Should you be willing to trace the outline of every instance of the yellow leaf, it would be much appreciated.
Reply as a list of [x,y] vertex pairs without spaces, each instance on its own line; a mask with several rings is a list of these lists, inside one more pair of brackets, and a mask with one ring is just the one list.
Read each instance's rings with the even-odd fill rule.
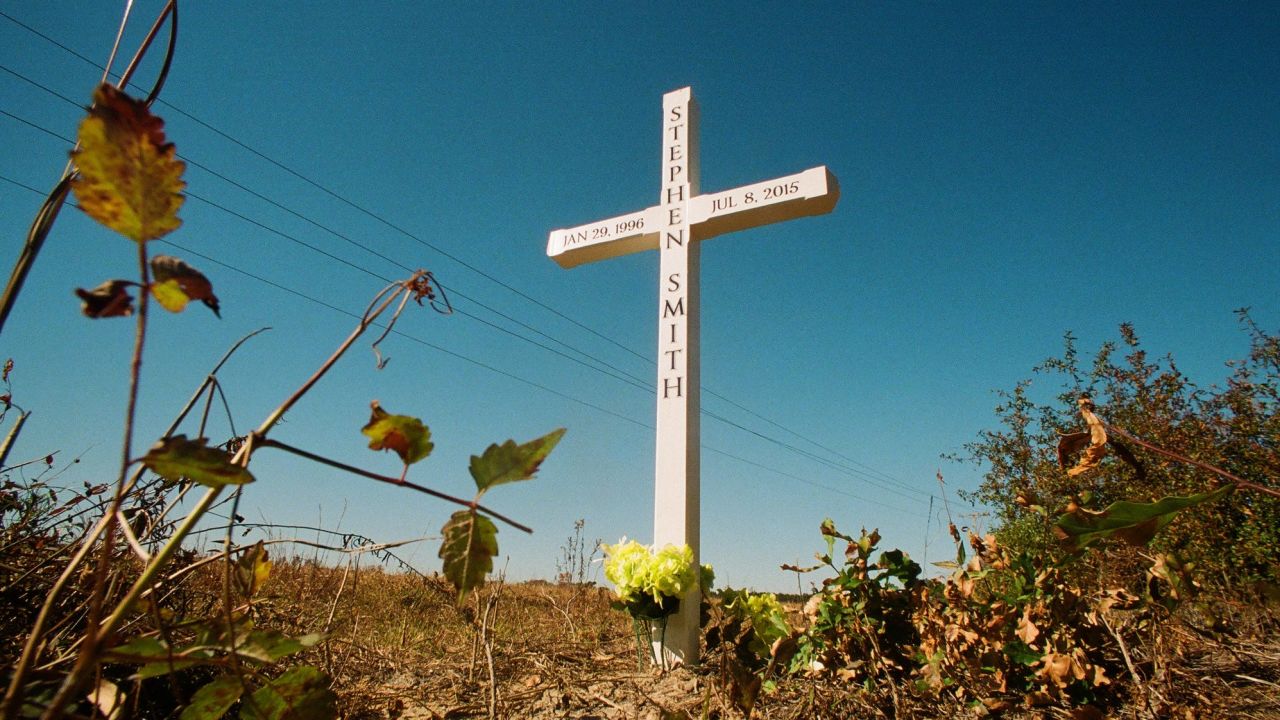
[[159,282],[153,282],[150,289],[153,296],[167,311],[178,313],[184,310],[190,299],[177,280],[172,279]]
[[129,97],[111,85],[103,84],[94,92],[94,104],[80,126],[78,134],[79,148],[72,154],[78,173],[72,184],[72,189],[82,210],[102,224],[138,242],[159,238],[177,228],[182,223],[176,215],[185,198],[180,193],[186,187],[181,177],[186,165],[177,159],[174,144],[165,142],[163,120],[151,114],[144,103]]
[[104,718],[115,720],[120,717],[124,706],[125,693],[119,689],[117,685],[106,679],[100,679],[97,685],[88,695],[86,699],[93,703]]

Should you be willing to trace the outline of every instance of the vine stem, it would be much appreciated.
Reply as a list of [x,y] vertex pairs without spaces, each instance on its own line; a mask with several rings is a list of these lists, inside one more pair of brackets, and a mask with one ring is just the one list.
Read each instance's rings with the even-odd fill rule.
[[329,358],[303,384],[263,421],[254,434],[264,438],[269,431],[328,371],[395,299],[400,292],[409,292],[404,286],[408,284],[395,283],[386,287],[376,295],[356,327],[349,336]]
[[1218,467],[1198,461],[1175,452],[1160,447],[1142,440],[1120,428],[1107,424],[1106,429],[1148,450],[1216,474],[1235,483],[1239,487],[1251,490],[1275,497],[1280,498],[1280,491],[1263,485],[1246,480]]
[[532,529],[486,507],[475,502],[454,496],[405,480],[403,476],[398,478],[375,473],[306,451],[275,440],[262,438],[258,440],[259,447],[273,447],[328,466],[381,482],[417,491],[446,501],[482,512],[528,534],[532,534]]
[[[47,238],[53,227],[69,192],[75,171],[74,162],[69,159],[58,182],[48,196],[34,219],[0,300],[0,332],[3,327]],[[141,46],[137,50],[117,84],[122,91],[129,83],[140,62],[147,53],[159,29],[167,19],[171,20],[169,44],[160,74],[148,97],[148,106],[158,95],[168,74],[176,47],[177,21],[177,9],[175,0],[170,0],[161,12]],[[100,82],[107,83],[132,10],[133,0],[128,0],[107,62],[104,67]],[[78,140],[72,152],[79,148]]]
[[111,630],[104,630],[99,626],[115,542],[114,529],[129,486],[129,468],[131,464],[132,445],[149,308],[150,280],[146,243],[140,240],[136,242],[140,286],[134,347],[130,369],[130,383],[124,425],[120,466],[115,495],[105,515],[99,561],[94,574],[94,586],[91,594],[84,638],[75,664],[43,714],[43,718],[58,718],[67,704],[83,685],[96,663],[101,645],[100,637],[109,635]]

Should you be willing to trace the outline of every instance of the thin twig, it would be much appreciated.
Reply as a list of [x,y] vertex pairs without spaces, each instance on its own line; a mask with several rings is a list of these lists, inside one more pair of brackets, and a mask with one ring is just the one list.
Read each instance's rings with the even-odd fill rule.
[[373,299],[356,327],[348,337],[310,377],[274,411],[264,420],[255,433],[264,437],[279,421],[328,371],[394,300],[399,292],[405,291],[402,283],[394,283],[382,289]]
[[1242,674],[1235,674],[1234,677],[1275,688],[1280,689],[1280,684]]
[[[5,467],[0,468],[0,473],[6,473],[30,465],[38,463],[48,463],[51,457],[61,452],[60,450],[54,450],[44,456]],[[29,413],[25,413],[11,431],[9,436],[6,440],[6,444],[12,441],[13,436],[17,435],[17,428]],[[7,455],[10,448],[6,447],[3,453]],[[0,456],[0,463],[4,458]]]
[[272,447],[286,451],[304,458],[374,480],[416,491],[462,506],[478,510],[519,530],[532,534],[532,529],[482,505],[438,491],[395,477],[378,474],[306,451],[276,440],[264,438],[257,442],[262,447]]

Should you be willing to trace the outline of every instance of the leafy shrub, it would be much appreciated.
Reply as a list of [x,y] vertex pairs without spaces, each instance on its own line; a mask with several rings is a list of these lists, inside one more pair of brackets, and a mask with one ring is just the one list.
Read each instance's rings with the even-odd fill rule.
[[[1038,402],[1031,397],[1032,378],[1003,393],[997,411],[1001,427],[983,432],[967,448],[968,459],[985,467],[984,481],[970,498],[996,510],[1000,542],[1015,550],[1062,556],[1052,525],[1042,521],[1045,514],[1061,514],[1071,506],[1102,509],[1115,502],[1196,496],[1228,483],[1214,468],[1262,489],[1206,504],[1179,516],[1179,531],[1154,538],[1155,550],[1175,553],[1199,568],[1206,582],[1238,588],[1280,581],[1280,568],[1274,548],[1280,547],[1280,500],[1275,485],[1280,463],[1280,337],[1261,331],[1243,309],[1237,313],[1251,345],[1246,358],[1228,363],[1232,371],[1224,386],[1199,387],[1179,369],[1171,356],[1152,360],[1131,325],[1121,325],[1119,342],[1105,342],[1091,362],[1082,361],[1073,335],[1067,334],[1063,354],[1034,368],[1034,381],[1057,384],[1052,402]],[[1127,446],[1137,465],[1112,456],[1090,472],[1071,475],[1062,469],[1055,451],[1061,438],[1078,431],[1077,399],[1089,396],[1106,425]],[[1098,589],[1139,579],[1148,563],[1133,552],[1118,547],[1111,552],[1086,556],[1073,575],[1080,582],[1093,578]]]
[[[810,624],[796,639],[797,649],[790,665],[791,669],[833,674],[840,679],[871,689],[881,679],[904,679],[911,671],[911,652],[919,638],[912,621],[913,601],[919,586],[920,566],[899,550],[885,551],[874,564],[871,559],[880,539],[878,531],[864,532],[856,539],[836,531],[833,521],[826,519],[820,526],[828,551],[818,556],[822,564],[808,568],[784,567],[799,572],[809,572],[825,567],[835,570],[835,576],[823,580],[821,592],[806,605],[805,614]],[[846,542],[842,561],[836,562],[835,545],[837,538]]]

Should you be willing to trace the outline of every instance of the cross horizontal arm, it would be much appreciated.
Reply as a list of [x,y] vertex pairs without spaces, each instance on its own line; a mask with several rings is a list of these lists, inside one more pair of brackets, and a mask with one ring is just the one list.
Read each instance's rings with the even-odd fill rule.
[[555,230],[549,234],[547,254],[563,268],[569,268],[589,262],[650,249],[658,249],[660,206],[654,206],[644,210],[571,228]]
[[[839,183],[826,166],[820,166],[798,173],[715,193],[695,196],[690,203],[690,227],[693,240],[704,240],[723,234],[805,216],[825,214],[834,208],[839,198]],[[571,228],[551,231],[546,254],[565,268],[612,257],[658,248],[662,207],[654,206],[640,211]]]
[[723,234],[770,224],[804,216],[825,214],[833,210],[839,198],[839,187],[835,176],[823,165],[799,173],[715,193],[696,196],[691,202],[690,221],[693,240],[705,240]]

